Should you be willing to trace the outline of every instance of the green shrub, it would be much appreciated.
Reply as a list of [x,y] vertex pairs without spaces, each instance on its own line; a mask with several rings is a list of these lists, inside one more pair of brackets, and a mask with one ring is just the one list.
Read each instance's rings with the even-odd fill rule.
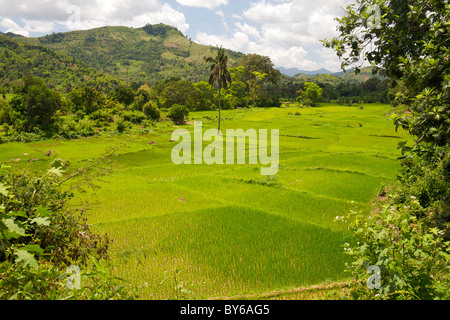
[[93,120],[99,120],[101,121],[110,123],[114,122],[113,116],[107,112],[103,110],[98,110],[90,114],[89,118]]
[[123,119],[126,121],[136,124],[140,124],[148,117],[143,113],[144,112],[132,110],[134,111],[127,111],[122,114]]
[[58,136],[67,139],[76,139],[82,137],[87,137],[95,135],[95,131],[94,124],[88,119],[84,119],[84,118],[80,120],[76,117],[66,117],[59,123]]
[[[67,178],[62,177],[63,169],[53,167],[41,176],[23,171],[14,172],[4,167],[0,168],[0,299],[122,299],[131,297],[118,280],[112,277],[100,260],[108,261],[108,251],[111,241],[107,235],[99,235],[92,232],[82,210],[69,209],[65,202],[72,197],[71,193],[62,190],[62,185]],[[67,283],[67,267],[72,265],[83,269],[82,278],[83,285],[78,289],[69,290]],[[55,164],[64,162],[58,160]]]
[[[348,268],[356,280],[352,290],[353,298],[366,300],[371,299],[401,300],[410,299],[441,299],[448,300],[450,296],[450,243],[444,241],[444,231],[434,228],[429,228],[430,217],[419,219],[415,216],[414,211],[422,209],[417,199],[412,198],[408,206],[396,206],[384,205],[379,212],[369,216],[355,212],[350,215],[350,227],[356,243],[355,247],[346,243],[345,250],[353,259]],[[369,266],[376,266],[380,268],[380,289],[370,289],[368,285],[371,275],[368,271]]]
[[144,105],[142,110],[145,115],[155,121],[158,121],[160,118],[160,111],[155,102],[150,101]]
[[93,136],[95,133],[94,127],[92,122],[87,119],[83,119],[78,122],[77,128],[77,132],[80,136],[84,137]]
[[168,116],[175,124],[184,124],[185,122],[186,117],[188,117],[189,113],[189,111],[187,107],[182,105],[174,104],[170,109]]
[[119,133],[124,133],[128,126],[128,123],[122,119],[119,119],[116,123],[116,129],[118,132]]
[[279,98],[280,97],[272,97],[274,96],[268,97],[267,96],[257,100],[254,105],[254,107],[263,108],[277,108],[281,107],[281,102]]
[[[450,202],[450,153],[446,147],[427,148],[416,146],[411,156],[407,157],[398,176],[398,180],[380,194],[384,198],[370,215],[353,212],[349,217],[349,224],[356,246],[347,245],[345,250],[354,260],[347,267],[356,280],[365,280],[360,283],[355,283],[352,292],[355,299],[450,299],[450,216],[449,212]],[[366,269],[370,266],[378,266],[381,271],[381,287],[377,290],[370,290],[365,282],[369,276]]]

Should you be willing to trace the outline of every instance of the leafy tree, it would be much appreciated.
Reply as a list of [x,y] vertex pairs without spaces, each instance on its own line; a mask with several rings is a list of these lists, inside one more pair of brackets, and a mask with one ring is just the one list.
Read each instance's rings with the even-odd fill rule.
[[194,85],[190,81],[182,79],[170,81],[164,85],[164,88],[161,93],[162,101],[163,99],[162,105],[167,108],[171,108],[175,104],[185,105],[187,107],[191,110],[195,109],[196,101],[196,91]]
[[160,119],[160,111],[157,105],[154,101],[149,101],[143,106],[142,111],[146,116],[151,118],[151,119],[156,121]]
[[184,124],[186,118],[189,114],[189,110],[186,106],[182,105],[174,104],[171,108],[169,112],[168,117],[176,124]]
[[218,87],[218,98],[219,111],[218,130],[220,133],[221,113],[221,92],[222,88],[226,90],[228,88],[228,84],[232,82],[230,72],[229,74],[227,63],[228,65],[228,56],[226,55],[226,51],[222,47],[218,47],[217,50],[216,57],[208,57],[205,62],[211,63],[209,77],[208,82],[212,87],[217,81]]
[[312,82],[306,82],[304,86],[304,90],[301,90],[300,93],[299,100],[301,100],[305,105],[312,106],[316,106],[318,101],[322,97],[323,89],[321,88],[316,84]]
[[205,81],[201,81],[201,82],[194,83],[194,86],[196,90],[197,94],[196,102],[196,106],[195,110],[211,110],[213,109],[214,101],[214,92],[213,88],[209,85],[209,83]]
[[0,99],[0,124],[12,124],[13,121],[12,116],[11,117],[13,111],[6,100]]
[[98,91],[92,86],[87,85],[80,89],[76,89],[72,91],[69,95],[72,102],[75,106],[75,110],[81,110],[87,114],[90,114],[104,107],[106,102],[106,98],[102,92]]
[[248,81],[249,91],[249,96],[253,103],[256,103],[261,97],[264,93],[264,89],[263,84],[264,80],[267,76],[267,73],[261,73],[257,71],[252,71],[253,77]]
[[230,93],[237,97],[239,99],[244,99],[247,95],[247,86],[244,79],[245,75],[245,67],[243,66],[237,66],[239,67],[231,68],[229,70],[232,81],[228,89]]
[[280,71],[274,68],[274,65],[269,57],[263,56],[256,54],[247,54],[240,60],[239,65],[245,67],[245,75],[244,80],[246,81],[255,80],[255,76],[254,72],[259,72],[260,74],[267,73],[266,81],[275,85],[279,83],[281,76]]
[[54,116],[56,112],[61,106],[61,97],[59,93],[48,88],[40,79],[31,77],[25,77],[23,86],[18,90],[18,94],[14,96],[10,103],[12,108],[21,114],[25,119],[24,126],[24,130],[29,132],[33,131],[36,127],[44,131],[50,131],[55,121]]
[[174,31],[179,34],[179,35],[184,36],[177,28],[162,24],[156,24],[154,25],[148,24],[143,27],[143,30],[149,34],[150,35],[162,37],[166,37],[170,31]]
[[114,99],[120,103],[125,104],[123,105],[128,106],[132,104],[134,100],[135,96],[135,95],[134,91],[130,88],[123,85],[119,85],[111,94],[111,95]]
[[133,105],[133,109],[136,110],[142,110],[142,109],[146,103],[147,103],[151,100],[151,96],[149,90],[139,89],[136,94]]

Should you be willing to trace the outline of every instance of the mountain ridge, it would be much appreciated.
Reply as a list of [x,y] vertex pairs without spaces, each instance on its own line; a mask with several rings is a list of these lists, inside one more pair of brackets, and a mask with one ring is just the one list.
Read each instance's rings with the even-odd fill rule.
[[[56,33],[40,37],[12,37],[6,34],[0,34],[0,63],[4,64],[2,76],[4,80],[17,82],[24,76],[29,74],[41,77],[52,87],[57,87],[65,92],[74,87],[90,83],[108,90],[120,83],[124,83],[136,89],[145,84],[152,86],[159,82],[172,78],[182,78],[193,82],[206,81],[209,73],[209,65],[206,61],[206,57],[215,55],[215,47],[197,44],[174,27],[161,24],[147,25],[141,28],[132,28],[120,26],[108,26],[85,30]],[[278,67],[277,70],[292,72],[294,76],[282,75],[283,82],[300,81],[298,82],[315,81],[334,83],[347,80],[362,82],[378,75],[372,75],[369,69],[363,67],[361,75],[356,75],[352,72],[333,73],[325,68],[312,71],[304,71],[294,68],[289,69]],[[230,68],[236,66],[245,54],[227,49]],[[17,58],[11,59],[5,57],[9,52]]]
[[[142,84],[147,83],[151,85],[159,81],[172,77],[178,77],[193,81],[199,81],[204,80],[209,71],[209,66],[206,62],[206,57],[214,55],[214,47],[197,44],[186,37],[177,28],[161,24],[156,25],[147,25],[141,28],[131,28],[119,26],[106,26],[87,30],[67,32],[32,38],[21,38],[17,41],[41,46],[66,55],[83,62],[103,73],[107,73],[130,83]],[[229,67],[233,67],[245,55],[231,50],[226,50],[229,57]]]
[[322,68],[315,70],[307,71],[309,70],[302,70],[297,68],[293,68],[275,67],[277,69],[282,73],[288,76],[293,77],[294,77],[300,74],[304,74],[308,75],[313,76],[321,74],[331,74],[335,75],[341,72],[335,72],[337,73],[327,70],[327,69],[322,67]]

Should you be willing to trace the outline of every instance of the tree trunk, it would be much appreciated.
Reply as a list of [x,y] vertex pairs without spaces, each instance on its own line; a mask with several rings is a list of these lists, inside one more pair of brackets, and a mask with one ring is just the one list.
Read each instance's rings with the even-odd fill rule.
[[219,113],[218,128],[218,134],[220,134],[220,130],[221,118],[221,86],[219,86]]

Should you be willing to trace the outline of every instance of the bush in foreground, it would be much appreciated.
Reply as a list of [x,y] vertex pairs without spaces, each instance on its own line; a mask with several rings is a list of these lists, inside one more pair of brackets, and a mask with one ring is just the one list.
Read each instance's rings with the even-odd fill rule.
[[[355,281],[352,291],[352,296],[357,299],[434,300],[450,300],[450,245],[449,238],[450,220],[448,215],[450,180],[449,151],[444,152],[439,148],[435,148],[433,154],[428,157],[423,154],[419,156],[414,155],[407,159],[397,181],[381,194],[385,199],[380,201],[370,215],[354,212],[347,218],[356,245],[346,244],[345,250],[352,258],[352,262],[348,265],[348,269],[354,277]],[[374,284],[374,273],[368,273],[369,266],[376,266],[380,270],[378,288],[370,289],[368,285]]]
[[[108,252],[111,241],[107,235],[97,235],[92,232],[82,212],[68,209],[65,204],[72,194],[62,190],[62,169],[53,167],[40,177],[26,172],[14,172],[7,168],[1,166],[0,171],[0,299],[27,299],[31,300],[74,299],[125,299],[132,298],[121,281],[111,276],[105,266],[108,261]],[[69,285],[75,283],[73,276],[67,269],[71,266],[79,266],[79,288],[74,288]]]

